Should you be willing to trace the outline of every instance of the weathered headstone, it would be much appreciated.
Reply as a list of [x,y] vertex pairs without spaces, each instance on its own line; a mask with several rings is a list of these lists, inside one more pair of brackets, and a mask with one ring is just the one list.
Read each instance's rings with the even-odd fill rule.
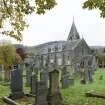
[[11,92],[10,97],[13,98],[20,98],[24,96],[23,87],[23,83],[21,71],[19,70],[17,65],[16,64],[11,72],[11,86],[10,84]]
[[70,79],[67,78],[69,77],[63,77],[61,81],[62,82],[62,86],[63,90],[64,88],[68,88],[70,85]]
[[85,56],[83,60],[84,62],[84,79],[85,83],[90,82],[94,81],[93,80],[92,76],[94,71],[94,66],[93,62],[94,58],[93,60],[94,56],[88,55],[89,56]]
[[2,65],[0,65],[0,82],[2,79]]
[[50,85],[49,90],[48,99],[49,105],[62,105],[62,98],[60,93],[59,84],[59,71],[55,70],[49,73],[49,83]]
[[36,91],[35,104],[33,105],[48,105],[47,99],[48,91],[48,90],[44,82],[43,81],[39,81],[38,83],[37,81],[37,87]]
[[31,92],[30,93],[34,95],[36,94],[36,91],[37,79],[36,75],[32,75],[31,78]]
[[89,66],[88,69],[88,74],[89,82],[92,82],[93,81],[92,77],[93,73],[92,74],[93,71],[91,66]]
[[26,77],[27,85],[30,85],[31,83],[32,70],[31,64],[26,64]]
[[40,74],[40,80],[44,82],[46,86],[47,88],[48,86],[48,82],[49,76],[48,75],[48,71],[42,71]]
[[63,90],[64,88],[68,88],[70,86],[70,82],[71,82],[69,78],[69,74],[66,67],[64,67],[62,71],[62,75],[61,80]]
[[49,79],[50,87],[50,93],[53,94],[57,93],[59,90],[59,72],[56,70],[53,71],[49,73],[49,77],[50,81]]
[[82,83],[80,84],[87,84],[87,83],[89,79],[88,74],[88,70],[87,65],[84,65],[83,72],[83,76],[80,82]]

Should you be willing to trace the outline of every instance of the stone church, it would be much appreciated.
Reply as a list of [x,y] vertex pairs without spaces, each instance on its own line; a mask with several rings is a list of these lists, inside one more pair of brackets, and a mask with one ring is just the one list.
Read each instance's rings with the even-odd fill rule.
[[[76,28],[74,21],[73,22],[68,36],[67,41],[55,41],[42,44],[35,47],[38,50],[36,50],[39,55],[43,55],[43,58],[40,59],[44,62],[43,63],[41,66],[42,66],[46,65],[46,61],[48,61],[48,63],[54,63],[55,61],[55,53],[56,55],[56,65],[65,65],[65,66],[69,65],[69,70],[70,68],[70,67],[77,71],[79,71],[82,69],[80,68],[85,68],[85,67],[89,69],[93,69],[95,66],[95,57],[94,53],[83,38],[80,38],[80,36]],[[47,60],[49,57],[49,61]]]

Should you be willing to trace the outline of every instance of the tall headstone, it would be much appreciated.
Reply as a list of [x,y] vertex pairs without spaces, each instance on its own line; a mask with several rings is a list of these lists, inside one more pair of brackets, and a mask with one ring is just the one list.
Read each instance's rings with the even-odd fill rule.
[[61,81],[63,90],[65,88],[67,88],[71,85],[69,84],[74,85],[69,82],[72,82],[70,78],[69,80],[69,72],[68,72],[66,67],[65,66],[62,70]]
[[84,79],[86,82],[86,83],[94,81],[92,79],[92,73],[93,69],[92,64],[92,57],[90,56],[85,57],[88,59],[85,59],[84,72]]
[[59,84],[59,71],[55,70],[53,72],[52,70],[49,74],[49,83],[50,85],[49,90],[48,99],[49,105],[62,105],[62,98],[60,93]]
[[40,74],[40,80],[44,82],[46,86],[47,88],[48,86],[48,79],[49,79],[48,75],[48,71],[42,71]]
[[32,70],[31,64],[26,64],[26,81],[29,86],[31,83]]
[[94,56],[91,56],[91,57],[88,62],[88,74],[89,82],[92,82],[93,80],[92,76],[95,69],[95,60]]
[[18,69],[18,65],[17,66],[16,64],[11,72],[11,83],[10,87],[11,91],[10,97],[13,98],[20,98],[24,96],[23,87],[23,83],[21,71]]
[[48,91],[48,90],[44,82],[42,81],[38,81],[40,82],[37,82],[36,95],[35,100],[35,104],[33,105],[48,105],[47,99]]
[[93,76],[93,71],[91,66],[89,66],[88,69],[88,74],[89,82],[92,82],[93,81],[92,74]]
[[0,65],[0,81],[2,81],[2,65]]
[[18,64],[18,69],[20,69],[22,74],[23,74],[24,67],[24,63],[20,63],[22,64]]
[[31,78],[31,92],[30,93],[34,95],[36,94],[36,91],[37,79],[36,75],[32,75]]

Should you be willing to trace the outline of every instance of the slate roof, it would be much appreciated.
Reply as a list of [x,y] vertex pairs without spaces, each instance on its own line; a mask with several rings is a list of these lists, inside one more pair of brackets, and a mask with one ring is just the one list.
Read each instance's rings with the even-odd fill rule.
[[50,42],[49,42],[35,46],[35,48],[42,48],[46,46],[53,45],[59,44],[57,45],[62,44],[66,43],[64,42],[66,41],[52,41]]
[[70,41],[65,42],[65,50],[74,50],[77,46],[82,40],[80,39],[76,40]]

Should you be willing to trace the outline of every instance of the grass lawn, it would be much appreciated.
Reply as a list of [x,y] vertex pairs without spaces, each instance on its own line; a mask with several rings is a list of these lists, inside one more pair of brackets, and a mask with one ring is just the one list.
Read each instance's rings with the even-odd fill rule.
[[0,85],[0,105],[5,105],[5,104],[2,100],[2,98],[4,95],[8,95],[9,93],[9,87],[8,86],[4,86]]
[[[105,69],[101,69],[97,71],[96,71],[94,75],[94,82],[89,84],[83,85],[79,83],[81,82],[77,81],[76,80],[75,86],[71,87],[67,89],[62,90],[62,94],[64,101],[64,105],[105,105],[105,99],[92,97],[85,97],[84,93],[90,90],[93,90],[97,92],[104,93],[105,93]],[[99,80],[101,74],[102,76],[103,74],[103,80]]]
[[[75,81],[75,85],[71,87],[70,87],[67,89],[63,89],[61,90],[63,98],[64,104],[65,105],[105,105],[105,99],[100,98],[86,97],[85,97],[84,93],[90,90],[93,90],[97,92],[104,93],[105,93],[105,69],[101,69],[97,71],[96,71],[94,75],[94,79],[93,83],[88,84],[84,85],[80,84],[80,81],[79,80]],[[0,105],[5,105],[5,104],[1,99],[3,96],[8,95],[10,91],[8,86],[4,86],[0,85]],[[101,80],[99,79],[102,74],[103,76],[103,80]],[[24,90],[26,91],[30,89],[25,88]]]

